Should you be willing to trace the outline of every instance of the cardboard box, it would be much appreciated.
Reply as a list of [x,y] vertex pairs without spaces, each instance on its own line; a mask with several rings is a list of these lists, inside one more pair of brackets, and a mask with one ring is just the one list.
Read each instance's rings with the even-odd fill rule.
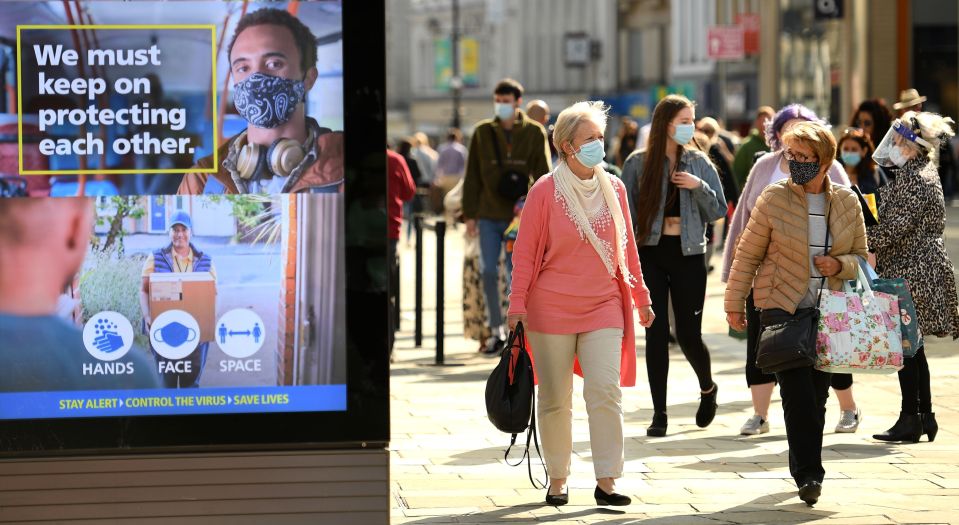
[[200,341],[212,341],[215,337],[216,282],[210,272],[185,272],[183,273],[154,273],[150,275],[149,284],[150,288],[149,299],[150,315],[154,319],[162,313],[169,310],[183,310],[195,318],[200,328]]

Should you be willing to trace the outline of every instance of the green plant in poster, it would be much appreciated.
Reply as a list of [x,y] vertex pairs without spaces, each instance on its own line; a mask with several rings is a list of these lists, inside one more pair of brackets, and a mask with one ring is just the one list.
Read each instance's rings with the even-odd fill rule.
[[144,256],[123,257],[117,249],[107,251],[94,251],[87,259],[79,280],[79,294],[82,308],[81,312],[82,322],[86,323],[93,315],[103,311],[115,311],[127,318],[134,327],[135,341],[141,348],[148,348],[148,342],[146,336],[140,333],[143,318],[140,306],[140,290],[142,286],[142,272],[144,261]]
[[146,211],[140,197],[132,196],[112,196],[98,198],[96,205],[97,212],[96,217],[96,226],[101,227],[108,225],[108,232],[101,238],[95,235],[91,238],[91,245],[93,253],[100,252],[106,253],[115,249],[121,257],[124,251],[123,240],[127,233],[123,226],[124,220],[128,218],[139,220],[145,215]]
[[207,195],[204,203],[217,204],[224,202],[230,203],[232,210],[232,214],[238,225],[236,240],[248,239],[252,244],[262,242],[266,245],[276,244],[280,240],[282,233],[282,219],[279,211],[279,201],[280,197],[261,194],[246,194],[242,195]]

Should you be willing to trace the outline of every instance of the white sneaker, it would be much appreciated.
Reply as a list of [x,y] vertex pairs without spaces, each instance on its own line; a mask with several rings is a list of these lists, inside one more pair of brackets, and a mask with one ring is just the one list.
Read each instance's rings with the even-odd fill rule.
[[835,430],[836,433],[852,433],[856,432],[862,419],[861,411],[857,408],[856,410],[842,410],[840,418]]
[[740,433],[742,435],[754,435],[768,433],[770,429],[769,422],[765,419],[758,415],[753,415],[748,419],[741,428]]

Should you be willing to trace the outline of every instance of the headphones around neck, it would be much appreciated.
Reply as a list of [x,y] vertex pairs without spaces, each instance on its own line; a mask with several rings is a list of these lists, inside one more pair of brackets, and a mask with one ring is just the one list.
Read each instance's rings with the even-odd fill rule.
[[245,136],[238,152],[236,165],[240,178],[247,180],[257,180],[274,176],[288,177],[291,173],[305,158],[306,152],[301,144],[294,139],[286,138],[279,138],[268,147],[261,145],[247,142]]

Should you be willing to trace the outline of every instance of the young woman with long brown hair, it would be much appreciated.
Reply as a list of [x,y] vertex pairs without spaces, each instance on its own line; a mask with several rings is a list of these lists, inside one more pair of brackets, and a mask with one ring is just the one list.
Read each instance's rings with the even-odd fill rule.
[[645,282],[650,291],[655,320],[646,331],[646,363],[654,409],[653,421],[646,431],[648,436],[664,436],[667,428],[666,397],[669,360],[668,353],[669,322],[667,311],[670,296],[673,303],[678,343],[697,375],[702,396],[695,420],[699,427],[707,427],[715,417],[717,387],[712,378],[709,352],[702,340],[701,332],[706,283],[706,225],[724,216],[727,208],[719,176],[706,154],[687,146],[694,134],[694,102],[680,95],[669,95],[657,104],[653,115],[647,148],[630,156],[624,164],[623,179],[636,229],[636,239]]

